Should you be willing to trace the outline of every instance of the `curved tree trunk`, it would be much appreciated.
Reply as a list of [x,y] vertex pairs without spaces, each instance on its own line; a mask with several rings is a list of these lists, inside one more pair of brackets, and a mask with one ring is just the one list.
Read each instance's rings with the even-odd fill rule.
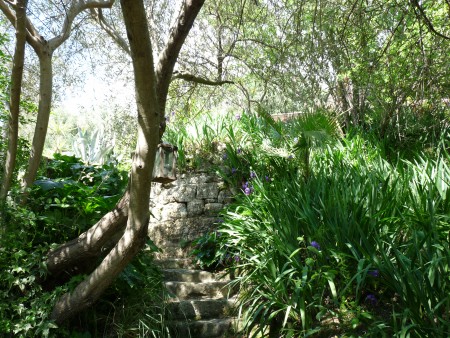
[[115,208],[100,219],[97,223],[74,240],[68,242],[53,250],[47,255],[46,264],[48,272],[52,279],[58,279],[62,275],[70,275],[88,272],[83,269],[84,266],[88,269],[95,260],[101,257],[103,251],[106,251],[115,245],[119,239],[118,235],[122,235],[126,225],[128,217],[129,194],[128,190],[117,204]]
[[144,6],[142,1],[132,0],[122,0],[121,2],[133,63],[136,92],[136,100],[138,111],[138,143],[131,171],[129,190],[130,196],[127,225],[124,233],[116,245],[108,254],[97,268],[81,283],[73,291],[62,296],[55,305],[51,316],[58,324],[89,306],[98,299],[103,292],[123,270],[145,243],[150,215],[149,210],[149,201],[152,173],[157,145],[159,140],[159,117],[156,96],[156,83],[152,56],[152,52]]
[[20,107],[20,101],[24,62],[26,35],[26,14],[27,0],[18,0],[16,10],[16,40],[11,79],[10,110],[8,133],[8,148],[5,163],[5,172],[0,192],[0,200],[4,200],[11,186],[16,160],[18,141],[19,115]]
[[147,235],[149,218],[149,200],[152,174],[157,144],[159,143],[161,129],[159,124],[164,118],[164,112],[169,84],[177,58],[187,35],[197,15],[205,0],[185,0],[178,19],[170,33],[169,40],[160,58],[155,72],[147,21],[142,0],[122,0],[121,2],[130,48],[134,72],[138,113],[138,142],[130,177],[128,196],[123,198],[114,211],[107,215],[78,239],[67,243],[50,253],[47,260],[49,271],[55,274],[61,273],[61,270],[69,270],[80,265],[79,257],[83,260],[101,256],[102,251],[111,236],[118,234],[125,219],[127,220],[125,231],[120,239],[93,272],[69,294],[64,295],[56,302],[51,316],[58,324],[94,303],[143,246]]

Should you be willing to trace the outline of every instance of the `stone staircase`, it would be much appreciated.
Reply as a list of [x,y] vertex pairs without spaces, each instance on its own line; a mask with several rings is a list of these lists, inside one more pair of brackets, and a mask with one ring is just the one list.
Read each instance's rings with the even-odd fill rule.
[[204,172],[181,175],[176,181],[166,184],[152,183],[150,207],[152,216],[149,225],[149,236],[161,252],[155,253],[155,258],[162,269],[164,274],[165,283],[169,296],[166,306],[167,310],[166,320],[170,330],[170,338],[214,338],[223,337],[234,338],[239,336],[236,332],[236,321],[232,316],[235,299],[235,291],[228,288],[229,277],[198,270],[192,264],[191,245],[192,241],[217,227],[218,216],[223,207],[232,200],[232,194],[216,175]]
[[194,269],[188,259],[165,259],[158,262],[162,269],[164,275],[165,285],[169,295],[166,306],[166,318],[169,328],[172,337],[186,338],[190,337],[194,338],[239,337],[237,326],[237,321],[232,315],[237,293],[228,286],[230,276],[223,276],[205,271]]

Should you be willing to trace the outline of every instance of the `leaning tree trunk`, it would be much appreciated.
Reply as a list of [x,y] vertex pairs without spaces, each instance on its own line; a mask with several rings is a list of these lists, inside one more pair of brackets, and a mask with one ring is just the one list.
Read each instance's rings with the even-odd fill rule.
[[81,266],[81,262],[102,256],[106,243],[116,242],[110,238],[120,233],[123,223],[127,221],[125,231],[120,239],[92,273],[69,294],[62,295],[54,307],[51,317],[59,324],[92,304],[111,283],[141,248],[148,231],[150,184],[156,147],[160,137],[160,122],[164,115],[168,87],[178,55],[193,23],[205,0],[186,0],[170,33],[168,41],[159,59],[155,72],[149,35],[142,0],[121,0],[133,64],[136,89],[136,99],[138,110],[138,144],[132,167],[128,192],[112,212],[103,217],[98,223],[77,239],[67,243],[48,254],[47,264],[50,272],[54,276]]
[[18,0],[16,8],[16,40],[11,77],[10,111],[8,127],[8,148],[5,163],[5,172],[0,192],[0,200],[5,199],[11,186],[15,167],[18,143],[19,114],[20,108],[20,101],[24,62],[26,35],[26,14],[27,0]]
[[49,276],[44,284],[62,284],[65,280],[66,276],[72,276],[77,274],[90,273],[94,269],[98,259],[102,256],[102,252],[108,252],[111,248],[115,246],[122,235],[126,226],[128,217],[128,209],[129,195],[128,190],[113,210],[105,215],[93,226],[75,239],[64,244],[53,250],[47,255],[46,264]]
[[115,246],[92,273],[70,293],[64,295],[59,299],[54,307],[51,317],[59,324],[76,313],[91,305],[123,270],[142,247],[146,240],[149,218],[149,200],[151,184],[151,178],[156,150],[159,139],[159,118],[156,95],[156,83],[151,46],[143,2],[135,0],[122,0],[121,4],[132,56],[136,91],[136,100],[138,111],[138,141],[131,171],[129,189],[130,196],[127,225],[123,235]]
[[36,177],[43,151],[46,137],[50,113],[52,97],[52,85],[53,81],[52,66],[52,52],[48,47],[38,54],[39,58],[40,71],[39,100],[38,111],[34,135],[32,143],[32,147],[27,170],[23,179],[22,186],[26,196],[26,190],[33,184]]

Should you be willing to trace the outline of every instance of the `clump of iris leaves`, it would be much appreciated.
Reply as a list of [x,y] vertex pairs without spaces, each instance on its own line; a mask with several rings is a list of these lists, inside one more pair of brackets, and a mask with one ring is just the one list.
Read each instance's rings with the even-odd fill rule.
[[236,193],[235,200],[222,214],[213,231],[195,241],[193,254],[196,262],[202,267],[212,270],[229,269],[237,277],[231,282],[240,288],[238,308],[246,332],[251,336],[297,337],[302,336],[327,337],[333,335],[387,337],[448,337],[450,333],[450,174],[448,146],[449,135],[444,135],[433,153],[418,153],[407,160],[400,155],[388,162],[384,144],[359,132],[342,135],[332,119],[319,112],[302,116],[283,125],[270,119],[247,115],[239,116],[233,129],[228,129],[226,146],[222,154],[218,171]]

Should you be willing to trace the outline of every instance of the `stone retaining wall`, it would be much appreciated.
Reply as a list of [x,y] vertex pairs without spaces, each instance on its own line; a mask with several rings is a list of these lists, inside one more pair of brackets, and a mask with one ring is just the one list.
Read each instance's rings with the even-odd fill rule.
[[218,219],[218,215],[225,205],[232,201],[232,195],[223,182],[214,174],[201,172],[192,174],[183,174],[175,181],[168,184],[152,183],[150,209],[152,214],[149,226],[149,236],[163,252],[157,255],[159,259],[170,258],[184,258],[189,256],[191,248],[189,244],[195,239],[212,230]]

